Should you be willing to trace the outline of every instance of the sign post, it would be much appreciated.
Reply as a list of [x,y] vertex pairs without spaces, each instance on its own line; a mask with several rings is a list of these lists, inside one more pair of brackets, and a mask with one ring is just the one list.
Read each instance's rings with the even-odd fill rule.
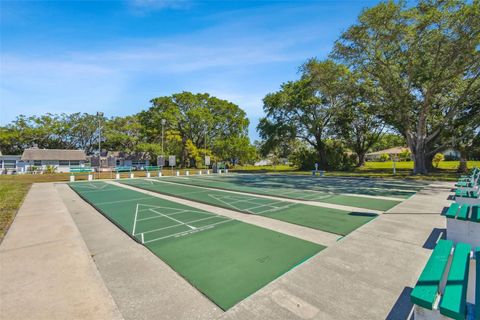
[[157,159],[157,166],[161,167],[160,168],[160,170],[158,176],[160,177],[162,174],[162,170],[164,165],[165,167],[165,158],[162,154],[162,156],[158,156]]
[[210,156],[205,156],[205,160],[206,172],[208,169],[209,164],[210,166]]
[[174,167],[176,163],[176,159],[175,155],[170,155],[169,158],[168,163],[169,161],[169,165],[171,168],[171,174],[173,177],[173,167]]

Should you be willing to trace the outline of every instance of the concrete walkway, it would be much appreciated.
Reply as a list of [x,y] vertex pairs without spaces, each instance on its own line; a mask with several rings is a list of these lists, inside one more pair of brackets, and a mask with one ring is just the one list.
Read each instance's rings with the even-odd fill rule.
[[358,229],[335,245],[328,248],[304,264],[268,285],[224,314],[223,319],[389,319],[394,320],[408,319],[412,308],[409,295],[429,257],[436,241],[445,227],[445,218],[439,214],[450,203],[447,199],[453,184],[448,183],[438,186],[428,187],[392,210]]
[[123,319],[109,292],[105,286],[85,244],[82,237],[52,183],[44,183],[33,185],[0,247],[0,319],[18,319]]

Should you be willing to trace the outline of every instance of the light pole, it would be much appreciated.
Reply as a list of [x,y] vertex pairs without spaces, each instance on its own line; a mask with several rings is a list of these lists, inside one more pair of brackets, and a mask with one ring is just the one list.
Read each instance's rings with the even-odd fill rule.
[[164,156],[164,125],[166,124],[166,120],[165,119],[161,119],[161,132],[162,130],[161,139],[161,146],[162,156]]
[[98,128],[99,132],[98,141],[98,150],[99,148],[98,161],[99,161],[98,165],[99,179],[100,177],[101,159],[101,120],[104,115],[104,113],[102,112],[97,112],[96,115],[98,119]]
[[101,120],[104,115],[104,113],[102,112],[97,112],[98,122],[99,138],[98,142],[99,156],[100,158],[101,152]]
[[206,124],[205,127],[205,131],[204,148],[204,160],[205,166],[206,168],[204,169],[208,170],[207,163],[206,164],[206,159],[207,143],[207,128],[208,128]]

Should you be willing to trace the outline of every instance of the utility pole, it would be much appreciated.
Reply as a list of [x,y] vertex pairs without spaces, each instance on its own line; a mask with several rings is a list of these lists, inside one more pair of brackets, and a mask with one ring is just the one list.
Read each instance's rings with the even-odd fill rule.
[[98,137],[98,148],[99,152],[98,157],[98,176],[100,179],[101,161],[101,119],[103,118],[104,114],[103,112],[98,112],[96,113],[98,120],[98,132],[99,130]]
[[206,162],[206,158],[207,144],[207,128],[208,128],[206,124],[205,127],[205,131],[204,148],[204,156],[205,170],[209,170],[208,169]]
[[164,156],[164,125],[166,124],[166,120],[165,119],[161,119],[161,129],[162,133],[161,140],[161,146],[162,156]]

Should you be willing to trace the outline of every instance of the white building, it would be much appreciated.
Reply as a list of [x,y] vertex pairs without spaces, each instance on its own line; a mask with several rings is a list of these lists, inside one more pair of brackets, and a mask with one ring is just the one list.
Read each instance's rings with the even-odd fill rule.
[[23,172],[25,169],[24,164],[21,160],[21,156],[17,155],[2,155],[1,150],[0,152],[0,174],[5,173],[10,173]]
[[86,161],[86,153],[82,150],[74,150],[30,148],[24,150],[21,160],[25,163],[25,167],[27,171],[34,168],[37,170],[45,170],[48,166],[52,166],[56,168],[56,172],[69,172],[71,166],[84,166]]

